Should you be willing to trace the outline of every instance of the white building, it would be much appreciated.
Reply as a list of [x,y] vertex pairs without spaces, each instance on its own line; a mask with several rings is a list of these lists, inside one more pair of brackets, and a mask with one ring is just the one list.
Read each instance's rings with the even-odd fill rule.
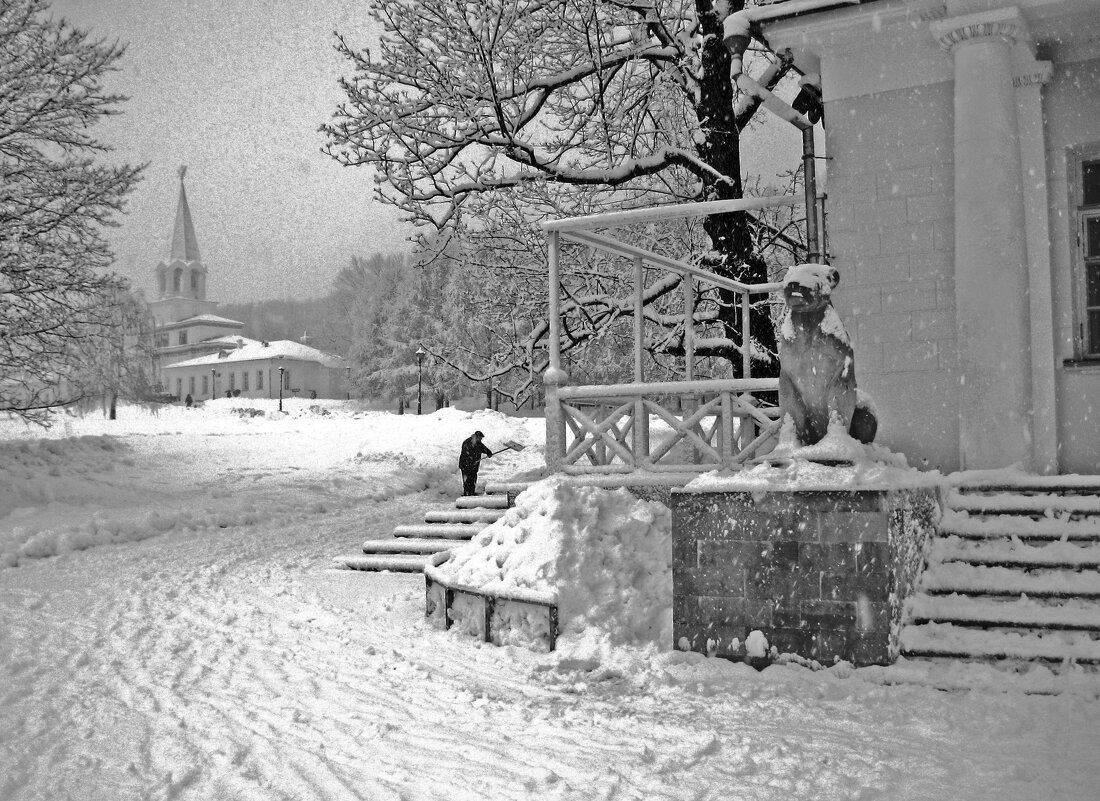
[[232,344],[214,353],[168,365],[162,369],[167,390],[181,398],[189,395],[197,401],[229,395],[250,398],[280,398],[280,377],[282,382],[282,397],[324,398],[345,398],[347,389],[347,369],[343,359],[293,341],[285,340],[269,342],[238,338]]
[[865,0],[857,4],[782,2],[790,14],[761,24],[762,34],[775,51],[790,47],[798,69],[822,76],[830,261],[843,275],[833,299],[853,336],[861,385],[876,399],[882,439],[893,448],[944,469],[1002,467],[1016,462],[1042,472],[1100,473],[1100,101],[1100,3],[1095,0]]

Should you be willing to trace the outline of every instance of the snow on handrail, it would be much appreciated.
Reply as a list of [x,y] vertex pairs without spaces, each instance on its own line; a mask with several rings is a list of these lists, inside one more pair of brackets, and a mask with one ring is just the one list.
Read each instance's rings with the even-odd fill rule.
[[640,258],[644,261],[671,271],[685,273],[724,289],[751,294],[777,292],[783,289],[782,282],[772,282],[756,284],[748,284],[735,279],[727,278],[689,263],[661,255],[637,246],[587,231],[574,231],[562,232],[563,238],[623,256]]
[[778,390],[779,378],[762,377],[745,379],[707,379],[691,381],[660,382],[582,386],[578,385],[564,386],[558,389],[559,397],[568,399],[583,398],[601,398],[644,394],[649,395],[674,395],[704,393],[734,392],[739,393]]
[[540,224],[545,231],[572,231],[611,227],[673,219],[760,209],[787,205],[792,206],[804,206],[805,198],[799,195],[778,195],[766,197],[758,197],[674,204],[547,220]]

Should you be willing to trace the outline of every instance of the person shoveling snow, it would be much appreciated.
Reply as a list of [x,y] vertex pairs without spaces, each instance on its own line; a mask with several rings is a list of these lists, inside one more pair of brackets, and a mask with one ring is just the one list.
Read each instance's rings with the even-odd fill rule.
[[524,446],[514,441],[506,441],[502,449],[494,452],[483,444],[484,433],[476,430],[472,436],[463,441],[460,452],[459,465],[463,478],[463,496],[472,496],[476,494],[476,481],[482,457],[490,457],[505,450],[523,450]]

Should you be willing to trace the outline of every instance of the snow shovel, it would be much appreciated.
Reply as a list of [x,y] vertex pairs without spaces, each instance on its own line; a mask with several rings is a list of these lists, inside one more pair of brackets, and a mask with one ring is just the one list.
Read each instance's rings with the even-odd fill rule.
[[494,451],[492,455],[496,455],[506,450],[524,451],[525,446],[514,441],[507,441],[503,443],[504,447],[500,450]]

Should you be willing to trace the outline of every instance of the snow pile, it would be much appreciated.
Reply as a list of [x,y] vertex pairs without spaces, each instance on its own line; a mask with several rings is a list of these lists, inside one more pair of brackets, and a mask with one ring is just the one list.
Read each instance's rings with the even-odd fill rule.
[[943,486],[948,480],[938,471],[921,471],[909,466],[903,454],[894,453],[882,445],[861,443],[850,436],[841,423],[834,417],[824,438],[813,445],[799,446],[792,423],[788,415],[780,431],[779,442],[774,450],[761,458],[761,462],[738,472],[718,470],[703,474],[686,485],[684,489],[700,491],[734,491],[772,489],[783,490],[813,490],[846,488],[883,489]]
[[562,641],[581,638],[612,644],[641,645],[653,643],[666,648],[671,642],[671,514],[663,504],[635,499],[626,489],[611,490],[573,485],[556,477],[537,483],[517,497],[516,504],[501,519],[479,532],[470,543],[453,551],[451,559],[428,573],[445,584],[463,586],[489,594],[558,604],[560,637]]
[[778,445],[766,457],[773,459],[792,458],[823,462],[849,462],[866,461],[871,458],[864,445],[852,437],[835,411],[830,413],[830,420],[825,436],[815,444],[801,445],[792,418],[787,414],[780,429]]
[[116,462],[128,460],[128,448],[115,438],[89,435],[65,440],[44,440],[0,441],[0,519],[19,508],[72,499],[90,500],[95,494],[94,477],[113,471]]
[[910,468],[903,469],[875,462],[860,462],[850,465],[829,465],[796,458],[783,464],[775,465],[763,463],[739,472],[715,471],[703,474],[686,485],[684,490],[712,492],[733,491],[863,489],[909,489],[917,487],[940,487],[945,479],[938,471],[921,471]]

